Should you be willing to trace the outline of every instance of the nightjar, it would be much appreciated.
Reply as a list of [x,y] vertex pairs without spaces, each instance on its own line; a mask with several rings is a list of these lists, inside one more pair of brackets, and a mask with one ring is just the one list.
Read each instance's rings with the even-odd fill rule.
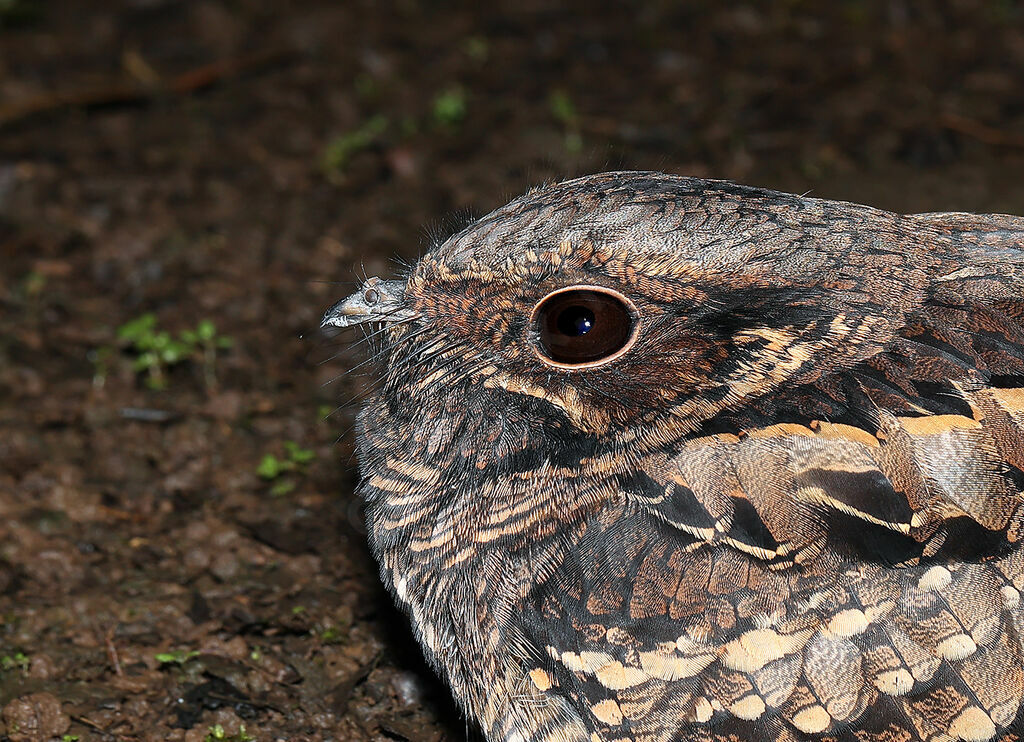
[[370,540],[386,584],[408,615],[426,654],[491,741],[874,742],[1024,740],[1024,230],[1024,217],[954,213],[899,215],[867,207],[661,173],[617,171],[534,189],[473,224],[423,256],[403,281],[373,279],[325,313],[324,326],[379,322],[385,360],[380,384],[360,414],[358,444]]

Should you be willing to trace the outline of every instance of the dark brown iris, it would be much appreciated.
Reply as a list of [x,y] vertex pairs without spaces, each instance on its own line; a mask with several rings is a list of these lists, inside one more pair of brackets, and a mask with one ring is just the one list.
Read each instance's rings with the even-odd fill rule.
[[566,366],[594,365],[611,359],[621,352],[632,341],[636,324],[635,311],[630,303],[618,293],[598,287],[578,287],[552,292],[540,302],[534,312],[534,326],[538,334],[540,351],[543,357],[559,365]]

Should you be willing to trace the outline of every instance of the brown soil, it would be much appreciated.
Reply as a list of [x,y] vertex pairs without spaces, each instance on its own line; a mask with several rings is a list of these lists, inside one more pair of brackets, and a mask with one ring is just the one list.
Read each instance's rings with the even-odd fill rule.
[[[369,381],[351,369],[363,352],[316,333],[319,314],[364,274],[391,274],[393,256],[409,259],[464,221],[539,181],[615,167],[646,168],[733,179],[904,210],[986,210],[1024,213],[1024,4],[1015,1],[867,2],[682,3],[621,4],[518,2],[474,12],[453,2],[126,0],[107,3],[0,1],[0,702],[3,740],[308,740],[464,738],[467,728],[377,581],[353,497],[351,405]],[[148,313],[172,336],[210,320],[232,347],[186,348],[152,389],[143,350],[118,336],[119,327]],[[271,477],[267,454],[292,467]]]

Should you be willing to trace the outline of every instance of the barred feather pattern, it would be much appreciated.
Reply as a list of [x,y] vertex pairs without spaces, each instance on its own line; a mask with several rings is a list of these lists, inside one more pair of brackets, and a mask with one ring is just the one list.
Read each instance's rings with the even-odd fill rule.
[[[1024,317],[1024,218],[997,215],[935,214],[902,216],[855,205],[654,173],[607,173],[538,189],[485,217],[425,256],[407,279],[402,300],[417,319],[389,328],[390,359],[380,387],[360,416],[361,492],[383,580],[405,610],[425,653],[490,740],[684,742],[1016,742],[1024,739]],[[527,319],[539,299],[558,287],[607,285],[634,300],[641,317],[639,340],[620,360],[590,370],[555,369],[538,361]]]

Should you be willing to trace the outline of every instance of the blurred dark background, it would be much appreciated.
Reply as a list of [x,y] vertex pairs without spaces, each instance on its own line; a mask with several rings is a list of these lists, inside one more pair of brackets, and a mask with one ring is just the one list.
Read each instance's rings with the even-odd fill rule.
[[903,211],[1024,211],[1024,3],[1010,0],[775,2],[515,3],[142,0],[99,2],[0,0],[0,729],[5,740],[435,740],[464,738],[467,731],[379,586],[352,497],[352,402],[373,382],[355,367],[365,353],[315,333],[320,313],[364,275],[387,274],[460,226],[537,183],[605,169],[640,168],[735,180]]

